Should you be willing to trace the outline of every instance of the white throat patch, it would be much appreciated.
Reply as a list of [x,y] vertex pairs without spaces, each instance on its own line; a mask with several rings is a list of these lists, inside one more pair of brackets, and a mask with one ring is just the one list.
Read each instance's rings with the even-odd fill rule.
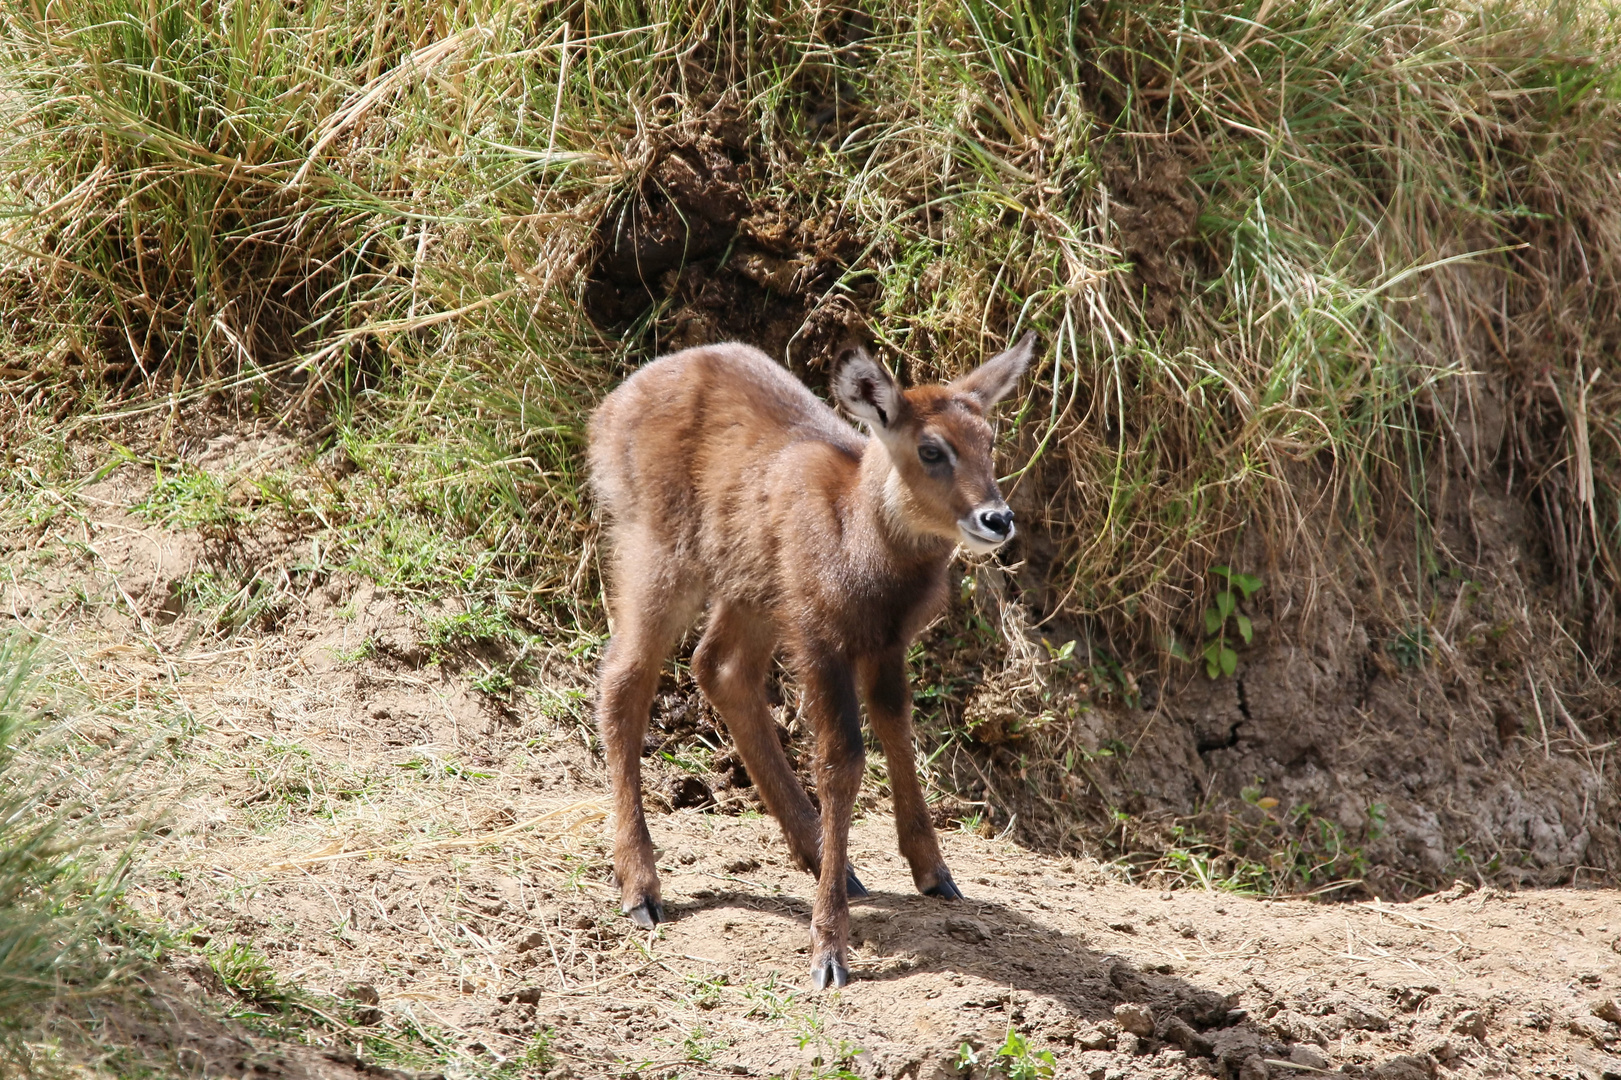
[[912,522],[913,513],[911,496],[900,477],[898,470],[891,461],[884,483],[883,500],[883,511],[886,523],[892,531],[898,534],[918,533]]

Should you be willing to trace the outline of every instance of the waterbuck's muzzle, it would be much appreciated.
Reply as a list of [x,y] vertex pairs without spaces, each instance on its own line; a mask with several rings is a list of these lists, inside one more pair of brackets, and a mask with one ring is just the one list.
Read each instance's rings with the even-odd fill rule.
[[1014,515],[1005,502],[999,499],[994,502],[982,505],[957,522],[963,545],[975,553],[987,553],[996,549],[1015,535]]

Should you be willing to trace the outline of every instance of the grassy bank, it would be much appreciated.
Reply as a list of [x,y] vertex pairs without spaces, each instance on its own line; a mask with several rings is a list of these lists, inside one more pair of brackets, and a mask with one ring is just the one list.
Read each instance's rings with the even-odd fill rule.
[[[1017,466],[1052,525],[1051,606],[1133,639],[1183,628],[1210,565],[1227,558],[1233,528],[1262,519],[1282,538],[1321,500],[1368,530],[1382,514],[1424,512],[1429,476],[1458,448],[1458,389],[1472,373],[1498,366],[1526,401],[1508,450],[1545,490],[1572,594],[1606,660],[1614,514],[1609,380],[1596,357],[1613,329],[1614,39],[1602,7],[1481,4],[1230,5],[1211,11],[1156,4],[856,7],[812,13],[601,4],[501,7],[252,3],[224,8],[99,2],[7,8],[6,272],[13,379],[66,413],[176,393],[233,392],[289,414],[388,424],[485,467],[461,506],[450,496],[432,510],[517,558],[506,571],[580,619],[597,618],[577,476],[580,417],[626,367],[672,342],[753,329],[804,371],[826,360],[828,310],[841,330],[874,337],[913,379],[960,370],[1023,324],[1041,329],[1048,356],[1018,426]],[[742,294],[705,305],[705,282]]]

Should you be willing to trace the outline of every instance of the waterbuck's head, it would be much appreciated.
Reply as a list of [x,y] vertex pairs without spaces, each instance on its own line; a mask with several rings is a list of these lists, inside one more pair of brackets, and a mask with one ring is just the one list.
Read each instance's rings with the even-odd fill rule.
[[865,422],[887,453],[891,465],[884,487],[885,509],[894,525],[914,533],[937,536],[979,553],[992,551],[1015,535],[1013,515],[998,489],[993,461],[994,432],[985,414],[1015,387],[1034,354],[1034,332],[972,372],[948,384],[902,390],[888,371],[864,350],[856,347],[843,353],[833,379],[834,397],[850,414]]

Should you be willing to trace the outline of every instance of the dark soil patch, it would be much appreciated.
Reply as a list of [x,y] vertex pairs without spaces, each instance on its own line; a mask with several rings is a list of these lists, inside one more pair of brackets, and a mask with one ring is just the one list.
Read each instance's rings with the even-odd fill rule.
[[[1432,540],[1440,565],[1414,575],[1415,526],[1393,514],[1362,553],[1333,539],[1305,548],[1251,520],[1229,549],[1231,564],[1262,576],[1265,588],[1245,609],[1254,619],[1254,642],[1241,644],[1236,674],[1211,679],[1200,664],[1128,649],[1117,654],[1098,627],[1045,622],[1049,645],[1023,666],[967,632],[973,625],[1006,626],[1002,607],[966,604],[935,632],[917,676],[947,685],[957,699],[933,721],[939,736],[966,729],[971,738],[939,762],[955,789],[980,802],[994,831],[1010,826],[1031,845],[1121,857],[1162,880],[1198,883],[1183,856],[1209,860],[1198,872],[1264,889],[1333,890],[1340,898],[1412,897],[1457,878],[1537,887],[1612,880],[1621,855],[1614,788],[1602,771],[1620,714],[1613,684],[1573,658],[1559,570],[1539,527],[1537,502],[1509,484],[1506,467],[1477,471],[1461,456],[1431,476]],[[1502,389],[1481,383],[1459,428],[1466,446],[1482,440],[1489,458],[1502,434]],[[1040,585],[1014,598],[1012,574],[986,569],[979,595],[1005,589],[1015,624],[1031,615]],[[1202,641],[1196,601],[1180,629],[1182,643]],[[1334,538],[1338,525],[1320,513],[1309,526],[1311,536]],[[1071,637],[1074,653],[1062,662],[1050,658]]]
[[605,215],[599,229],[596,259],[585,297],[587,315],[604,332],[645,336],[649,357],[716,341],[738,340],[753,344],[801,371],[849,339],[862,336],[863,320],[859,306],[872,288],[857,283],[851,295],[830,292],[859,256],[862,244],[835,212],[803,217],[787,200],[749,196],[750,164],[733,131],[718,121],[710,130],[691,137],[673,137],[659,151],[640,184]]
[[1110,193],[1109,217],[1118,232],[1123,254],[1133,263],[1132,287],[1146,324],[1155,328],[1167,327],[1175,316],[1184,272],[1173,251],[1194,236],[1200,206],[1196,191],[1188,181],[1186,160],[1169,152],[1140,156],[1133,162],[1106,158],[1102,173]]

